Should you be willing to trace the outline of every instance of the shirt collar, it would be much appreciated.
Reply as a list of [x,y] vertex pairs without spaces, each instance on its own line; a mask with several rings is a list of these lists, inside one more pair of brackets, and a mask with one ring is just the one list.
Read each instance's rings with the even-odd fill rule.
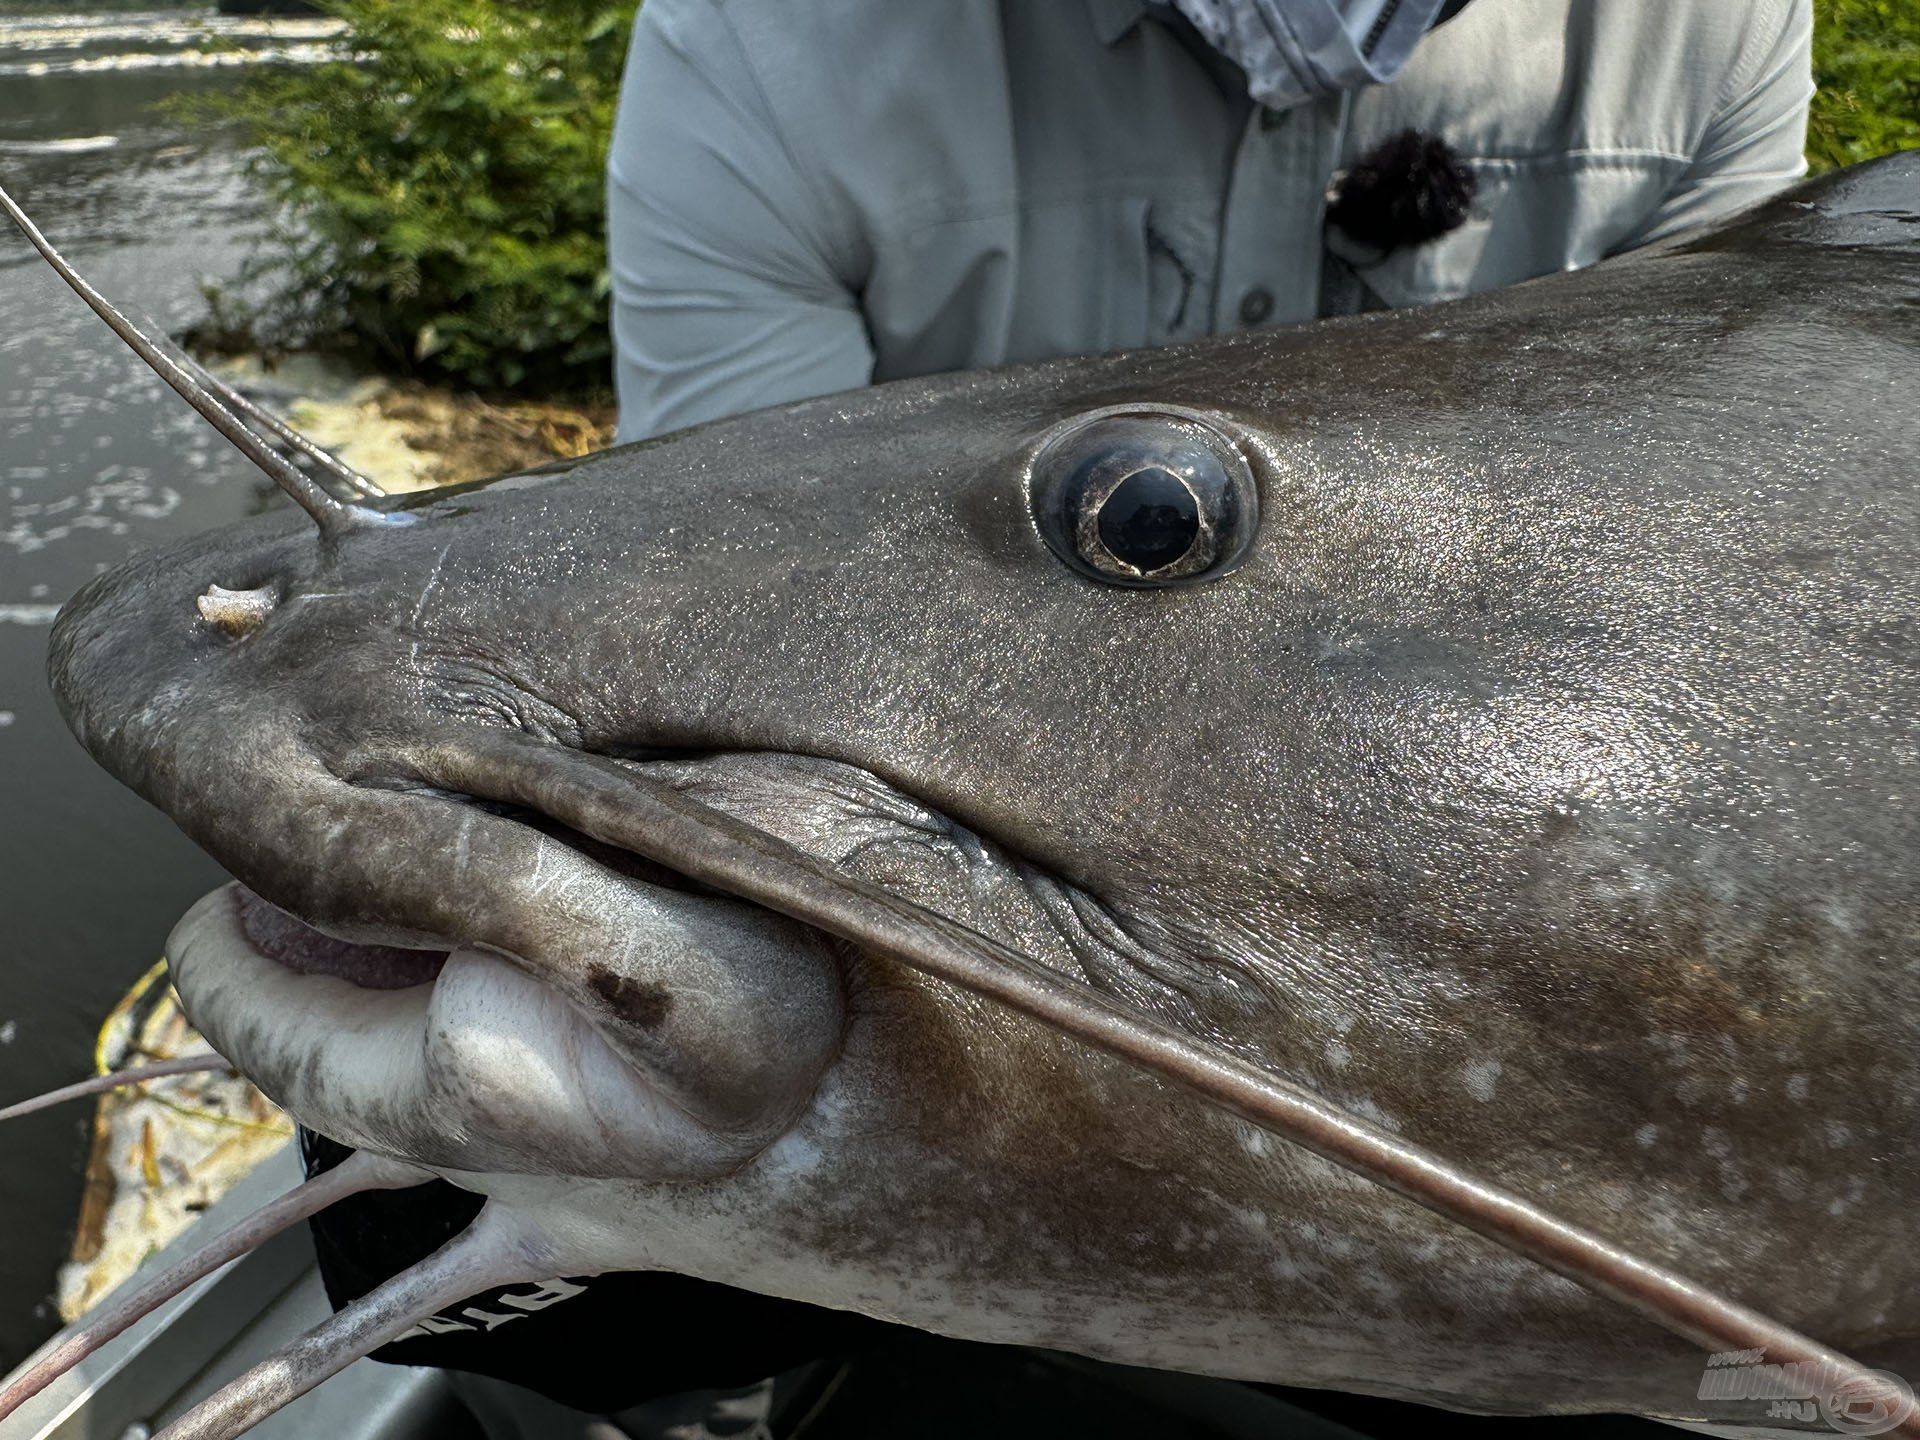
[[1086,0],[1096,36],[1103,44],[1111,46],[1136,26],[1147,10],[1146,0]]

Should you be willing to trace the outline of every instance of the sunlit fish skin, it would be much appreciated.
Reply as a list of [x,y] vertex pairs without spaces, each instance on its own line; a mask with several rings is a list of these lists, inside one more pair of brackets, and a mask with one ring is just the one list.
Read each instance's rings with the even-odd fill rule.
[[1208,1374],[1365,1391],[1487,1412],[1620,1411],[1761,1425],[1765,1407],[1700,1401],[1702,1350],[1129,1064],[803,923],[685,877],[622,829],[620,790],[699,801],[840,875],[952,920],[1877,1366],[1920,1375],[1920,1127],[1920,156],[1817,181],[1712,233],[1493,295],[1184,347],[889,385],[763,412],[451,495],[271,514],[132,561],[87,586],[54,627],[51,678],[75,735],[263,899],[342,941],[450,952],[431,983],[395,990],[354,985],[348,957],[275,959],[249,931],[238,891],[203,901],[170,948],[180,994],[215,1046],[309,1127],[491,1196],[492,1235],[534,1275],[663,1268],[959,1335]]

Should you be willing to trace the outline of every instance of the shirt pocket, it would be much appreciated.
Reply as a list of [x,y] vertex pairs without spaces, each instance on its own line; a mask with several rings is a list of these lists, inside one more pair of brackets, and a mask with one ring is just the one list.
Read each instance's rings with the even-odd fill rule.
[[1219,239],[1218,206],[1162,198],[1142,202],[1139,208],[1139,241],[1144,255],[1143,345],[1162,346],[1200,338],[1209,333],[1217,282]]
[[1184,198],[1111,192],[1093,195],[1057,197],[1023,206],[1018,218],[1019,286],[1010,320],[1007,358],[1018,360],[1159,346],[1206,335],[1211,314],[1217,240],[1217,196],[1211,206]]
[[1382,256],[1349,242],[1335,227],[1328,228],[1328,249],[1350,265],[1362,284],[1389,308],[1435,303],[1594,263],[1644,225],[1658,207],[1686,162],[1677,157],[1651,152],[1572,152],[1534,157],[1461,157],[1476,175],[1478,186],[1470,217],[1458,228],[1429,242],[1401,248]]
[[1025,203],[1017,215],[1018,284],[1009,321],[1007,360],[1027,360],[1136,348],[1147,344],[1146,297],[1150,267],[1143,235],[1146,201],[1128,194],[1056,197]]

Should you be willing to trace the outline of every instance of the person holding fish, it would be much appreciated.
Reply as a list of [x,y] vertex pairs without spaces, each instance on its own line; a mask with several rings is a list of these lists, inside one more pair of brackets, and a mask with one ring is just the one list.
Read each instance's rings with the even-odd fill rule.
[[608,167],[610,257],[623,441],[785,401],[912,375],[1174,343],[1241,328],[1443,300],[1590,263],[1744,208],[1800,176],[1810,81],[1811,0],[1059,0],[1037,4],[648,0],[637,21]]
[[[1790,1370],[1833,1430],[1915,1436],[1914,1093],[1914,878],[1912,664],[1889,638],[1915,610],[1915,336],[1885,318],[1918,300],[1919,151],[1842,171],[1680,244],[1448,308],[917,384],[700,427],[436,501],[386,498],[115,310],[0,190],[0,210],[111,329],[297,504],[130,560],[64,606],[50,637],[50,685],[83,746],[237,876],[189,909],[165,945],[182,1004],[218,1054],[301,1123],[312,1177],[126,1293],[0,1387],[2,1419],[148,1313],[310,1215],[334,1315],[193,1406],[162,1440],[231,1440],[364,1355],[469,1371],[491,1436],[852,1435],[879,1396],[887,1434],[1329,1434],[1316,1409],[1260,1388],[1310,1386],[1505,1414],[1624,1413],[1713,1425]],[[1348,169],[1323,211],[1340,231],[1346,310],[1379,304],[1396,256],[1467,231],[1486,162],[1409,123]],[[1146,560],[1107,537],[1114,500],[1140,479],[1194,502],[1186,550]],[[1758,179],[1755,162],[1647,200],[1634,237],[1671,233]],[[1178,32],[1262,62],[1217,7]],[[1386,0],[1356,45],[1378,60],[1403,9]]]

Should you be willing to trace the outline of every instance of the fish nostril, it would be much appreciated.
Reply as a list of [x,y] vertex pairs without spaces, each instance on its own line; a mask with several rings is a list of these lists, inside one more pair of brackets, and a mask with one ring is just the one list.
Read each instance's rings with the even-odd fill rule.
[[196,598],[196,607],[201,618],[234,638],[240,637],[257,628],[271,612],[277,603],[277,595],[271,587],[233,590],[212,583],[206,591]]

